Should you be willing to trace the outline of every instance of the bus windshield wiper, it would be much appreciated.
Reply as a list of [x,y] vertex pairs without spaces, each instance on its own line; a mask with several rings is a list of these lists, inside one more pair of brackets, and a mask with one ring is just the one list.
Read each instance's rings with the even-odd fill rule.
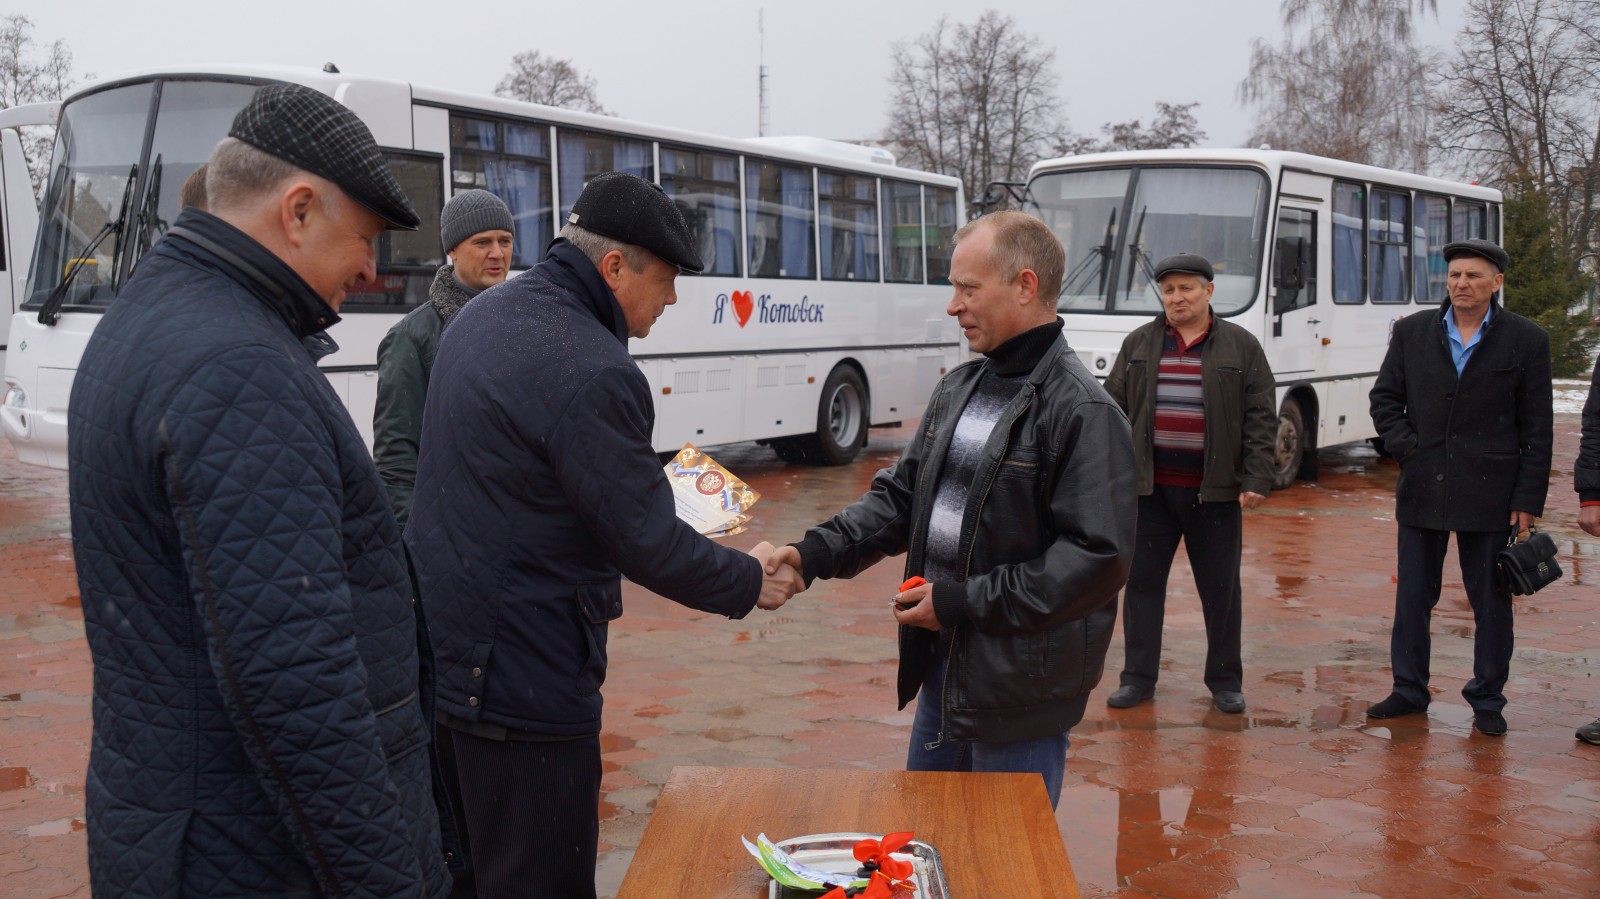
[[1141,208],[1133,239],[1129,245],[1130,260],[1125,289],[1130,295],[1133,291],[1135,271],[1142,272],[1149,283],[1156,287],[1159,295],[1159,285],[1156,285],[1152,260],[1142,241],[1142,230],[1148,206]]
[[1068,274],[1064,280],[1060,296],[1075,295],[1080,291],[1076,289],[1081,282],[1086,282],[1092,279],[1098,281],[1099,295],[1104,297],[1108,274],[1108,264],[1112,251],[1111,244],[1116,222],[1117,208],[1113,207],[1110,212],[1101,245],[1091,247],[1086,255]]
[[129,241],[136,260],[152,247],[161,234],[165,232],[168,224],[159,217],[158,205],[163,171],[162,158],[159,153],[152,163],[149,174],[149,181],[135,226],[134,239]]
[[88,244],[80,255],[69,261],[61,282],[51,293],[41,307],[37,317],[39,323],[52,327],[58,323],[61,309],[69,288],[79,271],[94,257],[94,253],[107,236],[114,232],[118,234],[118,240],[113,246],[113,260],[115,260],[121,243],[121,235],[130,209],[137,172],[137,162],[130,169],[117,216],[109,220]]

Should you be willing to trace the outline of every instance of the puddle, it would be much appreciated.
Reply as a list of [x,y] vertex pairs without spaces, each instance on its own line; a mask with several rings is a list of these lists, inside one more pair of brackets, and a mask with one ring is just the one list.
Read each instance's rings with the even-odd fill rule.
[[83,819],[75,818],[64,818],[28,826],[22,829],[23,835],[31,838],[57,836],[85,830],[85,823]]
[[5,767],[0,769],[0,791],[7,791],[21,789],[31,785],[34,779],[28,769],[23,767]]

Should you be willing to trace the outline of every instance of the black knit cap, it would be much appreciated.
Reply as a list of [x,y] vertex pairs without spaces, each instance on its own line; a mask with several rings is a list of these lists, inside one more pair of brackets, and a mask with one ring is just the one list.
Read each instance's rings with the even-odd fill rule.
[[1184,253],[1165,257],[1156,264],[1153,274],[1153,280],[1159,282],[1166,275],[1172,273],[1185,273],[1203,276],[1208,283],[1214,280],[1214,270],[1212,264],[1204,257],[1196,254]]
[[320,91],[296,84],[277,84],[261,88],[235,118],[228,135],[337,185],[345,194],[385,221],[390,229],[417,230],[421,221],[377,146],[369,129],[351,110]]
[[649,250],[661,259],[685,272],[700,273],[704,267],[685,219],[678,207],[660,186],[631,174],[620,172],[607,172],[590,180],[574,203],[566,222],[596,234]]
[[1509,268],[1509,256],[1503,248],[1490,241],[1479,239],[1469,239],[1447,243],[1443,249],[1443,254],[1447,262],[1461,256],[1472,256],[1482,258],[1496,266],[1502,274]]

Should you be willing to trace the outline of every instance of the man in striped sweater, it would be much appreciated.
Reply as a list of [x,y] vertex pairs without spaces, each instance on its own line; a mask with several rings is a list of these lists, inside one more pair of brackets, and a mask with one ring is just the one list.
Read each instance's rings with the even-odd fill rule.
[[1213,270],[1209,261],[1198,255],[1182,254],[1162,259],[1153,271],[1165,312],[1127,336],[1105,387],[1130,417],[1140,495],[1135,555],[1124,598],[1125,666],[1118,687],[1106,701],[1113,708],[1130,708],[1153,697],[1159,668],[1167,577],[1180,540],[1185,544],[1201,601],[1208,641],[1204,679],[1218,711],[1243,712],[1241,641],[1241,510],[1257,508],[1271,489],[1276,428],[1274,378],[1259,343],[1248,331],[1212,314]]

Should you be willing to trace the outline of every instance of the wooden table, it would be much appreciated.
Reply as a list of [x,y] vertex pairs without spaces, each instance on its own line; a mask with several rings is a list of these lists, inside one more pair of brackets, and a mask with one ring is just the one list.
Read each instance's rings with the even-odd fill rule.
[[909,830],[939,851],[951,893],[957,899],[979,899],[983,896],[1075,899],[1080,893],[1042,782],[1037,775],[811,769],[768,769],[677,767],[670,774],[617,897],[623,899],[766,899],[769,877],[740,844],[741,834],[753,840],[762,831],[775,841],[813,833],[842,832],[884,833]]

